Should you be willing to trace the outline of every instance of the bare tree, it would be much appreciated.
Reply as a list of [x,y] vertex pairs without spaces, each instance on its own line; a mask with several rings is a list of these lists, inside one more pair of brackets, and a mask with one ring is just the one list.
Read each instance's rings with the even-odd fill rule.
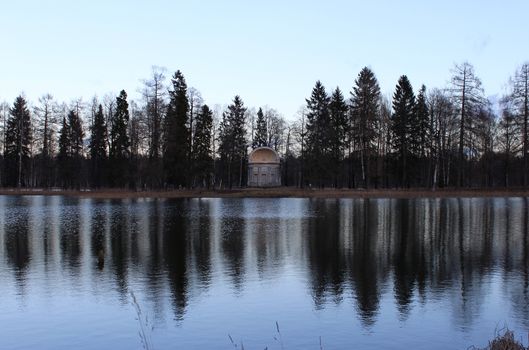
[[143,81],[143,86],[142,93],[145,103],[145,113],[149,143],[148,151],[149,159],[159,159],[161,155],[162,122],[166,105],[167,88],[164,84],[167,70],[164,67],[152,66],[152,74],[150,78]]
[[276,109],[270,108],[267,106],[265,106],[264,111],[264,116],[266,121],[268,134],[267,137],[267,144],[271,147],[278,151],[279,151],[284,142],[284,134],[286,127],[286,123],[283,117],[279,113]]
[[481,178],[482,182],[481,185],[491,187],[493,184],[493,153],[495,147],[496,123],[496,117],[492,109],[492,104],[487,100],[479,109],[475,118],[472,129],[473,138],[475,139],[470,149],[470,153],[481,165],[481,167],[477,169],[479,171],[471,178]]
[[529,182],[529,133],[528,127],[529,117],[529,63],[524,63],[515,73],[514,77],[511,80],[512,92],[511,96],[512,98],[513,106],[516,110],[515,116],[519,116],[521,127],[520,129],[521,133],[523,165],[523,185],[527,186]]
[[432,155],[433,159],[432,186],[434,190],[440,185],[444,186],[448,185],[452,160],[452,149],[456,148],[457,130],[457,115],[453,104],[449,94],[445,91],[438,89],[432,89],[429,94],[428,101],[430,113],[430,128],[432,135]]
[[5,137],[6,129],[6,124],[9,117],[9,111],[10,107],[8,103],[4,100],[0,105],[0,150],[3,155],[5,149],[5,145],[6,139]]
[[[116,95],[118,94],[112,93],[106,93],[103,98],[103,108],[105,119],[105,123],[107,127],[107,135],[110,135],[113,122],[113,117],[115,112],[116,106]],[[112,141],[110,137],[108,137],[108,149],[110,150],[112,146]]]
[[[204,103],[204,101],[201,95],[200,91],[193,87],[189,87],[187,91],[188,98],[189,104],[189,134],[190,132],[189,139],[189,144],[188,149],[191,151],[193,148],[193,138],[195,127],[195,122],[197,114],[200,113],[200,109]],[[189,155],[189,159],[191,159],[191,152]]]
[[458,175],[457,186],[462,186],[463,182],[463,172],[465,156],[465,143],[469,126],[472,117],[483,102],[483,91],[480,80],[475,74],[473,66],[469,62],[465,62],[455,66],[452,71],[451,90],[460,118],[458,153]]
[[39,104],[34,109],[35,115],[37,120],[36,121],[37,132],[42,135],[41,138],[41,152],[43,157],[49,157],[53,148],[53,135],[55,132],[58,121],[57,114],[57,105],[51,94],[45,94],[39,98]]
[[[213,123],[212,127],[211,148],[211,153],[213,157],[213,172],[215,175],[218,174],[218,163],[217,161],[219,157],[218,147],[219,131],[222,118],[223,112],[226,108],[219,105],[220,104],[215,104],[213,108]],[[212,185],[214,189],[217,182],[216,176],[213,176],[213,181]],[[222,182],[218,183],[221,187]]]
[[502,115],[498,125],[497,139],[498,137],[498,150],[503,159],[504,169],[503,173],[504,175],[504,186],[508,187],[510,185],[511,159],[521,150],[523,143],[520,136],[521,126],[513,112],[512,100],[509,96],[501,100]]
[[58,114],[58,108],[57,104],[54,100],[52,95],[48,93],[40,97],[38,101],[38,105],[34,107],[34,113],[36,121],[33,125],[35,129],[33,134],[38,136],[34,138],[36,148],[40,150],[40,161],[37,162],[37,166],[40,171],[40,181],[42,186],[47,187],[52,186],[53,170],[51,162],[51,158],[54,152],[55,139],[56,129],[59,121]]
[[249,107],[246,112],[246,118],[245,116],[247,133],[250,136],[249,143],[250,146],[253,145],[256,128],[256,109],[253,107]]
[[381,96],[379,103],[379,117],[376,121],[376,129],[377,131],[375,140],[376,146],[377,178],[380,178],[387,187],[388,172],[387,155],[391,150],[391,116],[392,108],[390,99],[385,96]]
[[299,149],[300,165],[298,175],[298,187],[303,188],[305,179],[305,156],[306,150],[305,146],[307,138],[306,121],[306,117],[307,111],[306,106],[301,106],[297,112],[298,118],[294,126],[294,134],[296,141],[299,145]]

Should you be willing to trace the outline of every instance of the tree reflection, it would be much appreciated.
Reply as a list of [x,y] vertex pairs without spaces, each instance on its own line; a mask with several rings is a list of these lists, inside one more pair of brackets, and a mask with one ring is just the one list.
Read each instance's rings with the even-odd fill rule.
[[182,320],[185,313],[185,309],[187,305],[187,289],[188,285],[187,266],[187,254],[188,218],[185,214],[186,208],[188,201],[178,201],[167,203],[164,209],[165,211],[163,221],[163,252],[165,267],[167,269],[168,281],[169,281],[175,316],[177,320]]
[[[13,275],[19,295],[27,293],[25,286],[31,276],[44,280],[53,288],[54,277],[58,284],[89,281],[96,294],[108,292],[108,288],[116,289],[125,303],[131,286],[143,290],[158,317],[162,317],[167,303],[171,304],[176,320],[184,319],[191,300],[209,290],[227,284],[236,291],[235,297],[241,297],[247,285],[258,280],[272,283],[288,269],[303,271],[314,307],[318,310],[334,305],[353,305],[354,313],[365,329],[377,324],[383,296],[394,303],[399,320],[406,322],[416,305],[442,299],[449,308],[456,327],[469,328],[480,315],[493,282],[500,278],[502,296],[509,301],[513,316],[524,326],[529,328],[529,198],[489,199],[448,199],[268,200],[199,199],[187,200],[121,200],[83,201],[62,198],[31,200],[11,197],[1,202],[0,239],[7,271]],[[52,271],[68,270],[66,277]]]

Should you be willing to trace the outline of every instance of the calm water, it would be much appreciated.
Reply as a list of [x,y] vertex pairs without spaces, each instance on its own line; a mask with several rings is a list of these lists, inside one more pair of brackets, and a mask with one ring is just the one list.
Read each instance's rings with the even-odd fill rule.
[[[470,345],[484,346],[496,329],[507,325],[526,340],[529,327],[529,198],[458,199],[372,199],[368,200],[252,199],[112,200],[0,196],[0,349],[142,349],[138,333],[141,322],[148,325],[147,333],[155,349],[233,349],[228,334],[247,349],[281,349],[281,338],[285,349],[319,349],[319,336],[325,349],[369,349],[392,348],[466,349]],[[129,293],[134,292],[143,313],[139,322]],[[276,320],[282,335],[277,335]]]

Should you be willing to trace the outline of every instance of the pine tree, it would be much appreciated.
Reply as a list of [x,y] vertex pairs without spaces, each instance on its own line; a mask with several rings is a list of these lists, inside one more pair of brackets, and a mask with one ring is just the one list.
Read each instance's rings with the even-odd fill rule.
[[91,161],[91,170],[92,186],[97,188],[103,185],[104,174],[107,158],[107,146],[108,142],[107,129],[103,112],[102,105],[100,104],[94,117],[94,121],[91,130],[91,138],[89,146]]
[[211,142],[213,123],[213,114],[207,105],[203,105],[195,121],[195,132],[193,136],[193,157],[195,174],[202,186],[209,187],[211,180],[211,174],[213,170],[213,161],[211,149]]
[[[351,92],[351,118],[349,131],[349,149],[353,149],[353,142],[359,146],[361,166],[363,184],[367,189],[370,185],[370,166],[371,154],[374,153],[373,147],[373,143],[377,135],[377,121],[379,112],[380,90],[378,82],[374,73],[369,68],[365,67],[359,73],[352,91]],[[350,161],[350,179],[352,176],[352,164]]]
[[170,97],[170,101],[167,108],[167,112],[165,120],[164,146],[163,159],[166,178],[168,184],[177,187],[185,187],[188,183],[187,176],[189,168],[188,164],[189,146],[189,131],[187,125],[188,120],[189,104],[187,94],[187,86],[183,75],[179,70],[173,75],[172,82],[173,90],[169,92]]
[[261,107],[259,109],[257,113],[256,127],[256,131],[252,145],[252,148],[262,147],[264,146],[268,146],[267,142],[268,134],[266,121]]
[[392,133],[393,135],[393,147],[397,153],[397,157],[399,161],[400,175],[400,186],[409,186],[408,179],[408,172],[407,163],[410,152],[410,141],[412,129],[411,123],[413,120],[415,109],[415,98],[412,87],[406,75],[402,75],[399,80],[393,97]]
[[329,105],[330,117],[330,132],[329,136],[331,163],[333,175],[334,175],[333,182],[334,187],[338,187],[338,179],[340,171],[340,166],[343,159],[346,140],[346,136],[348,125],[347,114],[348,108],[345,102],[344,97],[340,89],[337,86],[331,97]]
[[29,113],[26,101],[22,96],[18,96],[10,110],[10,117],[7,122],[5,137],[5,147],[4,151],[5,163],[6,185],[19,187],[28,185],[28,164],[30,156],[30,145],[32,140],[30,111]]
[[320,187],[324,187],[328,168],[330,150],[329,145],[330,131],[329,98],[322,83],[317,81],[311,95],[310,99],[306,99],[307,105],[307,116],[306,135],[307,145],[306,150],[310,177]]
[[129,174],[128,163],[130,152],[130,143],[127,131],[129,119],[129,114],[126,90],[122,90],[116,100],[116,109],[111,122],[111,133],[110,131],[111,146],[109,154],[110,166],[109,164],[110,185],[117,187],[124,187],[128,182]]

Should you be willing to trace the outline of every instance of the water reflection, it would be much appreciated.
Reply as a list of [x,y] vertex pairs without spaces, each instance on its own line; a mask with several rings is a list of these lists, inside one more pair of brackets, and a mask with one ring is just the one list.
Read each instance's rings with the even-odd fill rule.
[[351,312],[367,330],[379,321],[382,298],[389,293],[394,301],[400,322],[406,322],[415,306],[443,299],[450,308],[454,323],[464,329],[477,320],[491,291],[491,282],[498,274],[501,279],[501,292],[520,325],[529,328],[529,261],[528,248],[529,203],[527,198],[464,199],[369,199],[347,200],[272,199],[98,200],[55,197],[0,197],[0,272],[13,280],[16,293],[23,298],[32,291],[27,288],[28,280],[41,284],[45,294],[52,295],[57,288],[82,289],[81,293],[102,294],[110,287],[119,294],[122,303],[126,303],[130,286],[146,292],[156,317],[163,318],[165,308],[170,305],[175,321],[185,322],[187,308],[216,284],[225,285],[236,296],[260,291],[246,290],[253,280],[271,284],[282,275],[301,273],[316,311],[352,299],[355,307]]

